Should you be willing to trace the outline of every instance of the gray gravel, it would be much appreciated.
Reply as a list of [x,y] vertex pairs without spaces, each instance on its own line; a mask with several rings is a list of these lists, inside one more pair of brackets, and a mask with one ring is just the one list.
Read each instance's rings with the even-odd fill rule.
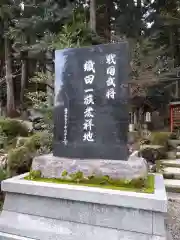
[[168,204],[168,210],[167,225],[168,231],[172,237],[172,240],[180,240],[180,199],[169,199]]

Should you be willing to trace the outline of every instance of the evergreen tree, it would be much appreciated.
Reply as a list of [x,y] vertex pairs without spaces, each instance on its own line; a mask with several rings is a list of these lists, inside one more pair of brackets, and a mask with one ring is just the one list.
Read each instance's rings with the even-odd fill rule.
[[16,112],[15,103],[14,87],[13,78],[13,71],[12,50],[12,43],[9,37],[8,33],[9,27],[13,26],[13,19],[17,19],[16,18],[20,13],[20,9],[18,4],[17,6],[17,1],[7,0],[1,0],[0,5],[0,16],[2,39],[4,46],[4,56],[5,70],[6,90],[7,88],[6,94],[6,98],[7,102],[6,107],[8,117],[9,116],[14,116],[15,112]]
[[[18,61],[20,61],[22,67],[21,76],[21,85],[20,98],[23,108],[24,96],[24,92],[27,85],[28,78],[33,76],[32,72],[40,71],[42,70],[47,71],[50,79],[53,71],[53,52],[47,47],[52,40],[53,35],[60,31],[62,27],[64,21],[71,15],[73,6],[70,2],[65,1],[45,0],[37,0],[33,2],[28,0],[25,0],[21,6],[21,13],[19,17],[14,20],[14,25],[9,28],[9,35],[13,41],[13,48],[15,52],[14,56],[15,56]],[[32,67],[32,62],[36,63],[33,69]],[[19,0],[19,5],[21,2]],[[52,94],[48,94],[49,96]]]

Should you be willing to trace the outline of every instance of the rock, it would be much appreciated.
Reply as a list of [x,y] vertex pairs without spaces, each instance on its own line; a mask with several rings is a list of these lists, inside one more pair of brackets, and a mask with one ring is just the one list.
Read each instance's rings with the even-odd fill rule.
[[16,147],[20,147],[24,145],[24,144],[28,138],[29,137],[18,137],[16,143]]
[[148,163],[148,166],[149,172],[154,173],[156,172],[156,164],[154,164]]
[[172,151],[174,150],[166,152],[166,158],[169,159],[176,159],[176,151]]
[[43,130],[47,129],[46,128],[46,125],[40,122],[38,123],[33,123],[33,126],[34,130],[38,131]]
[[135,143],[137,141],[138,137],[138,132],[136,131],[132,131],[134,132],[128,132],[128,143],[131,144]]
[[166,154],[165,148],[163,146],[157,145],[142,145],[140,149],[140,155],[145,159],[146,159],[147,162],[151,162],[151,163],[155,164],[155,163],[157,160],[165,158]]
[[93,175],[102,176],[107,175],[112,178],[117,179],[124,179],[128,180],[140,178],[146,179],[148,172],[148,167],[146,161],[142,158],[139,157],[134,153],[130,156],[128,161],[117,160],[85,159],[86,160],[78,159],[71,159],[56,157],[51,154],[46,155],[42,155],[34,158],[32,164],[32,170],[37,172],[37,170],[41,171],[42,176],[46,178],[61,178],[64,170],[68,171],[68,174],[75,173],[79,171],[83,172],[84,176],[89,176]]
[[33,123],[30,121],[19,120],[21,123],[25,125],[29,132],[32,132],[33,130]]
[[144,144],[145,145],[141,145],[140,149],[143,150],[149,148],[156,150],[160,150],[164,149],[164,146],[158,145]]
[[29,115],[28,119],[33,122],[36,121],[37,121],[43,118],[43,115],[39,112],[37,110],[31,109],[28,111]]
[[176,148],[179,144],[180,146],[180,139],[169,139],[168,141],[168,145],[174,148]]
[[4,155],[0,155],[0,168],[1,168],[5,169],[7,165],[7,155],[9,154],[2,154]]

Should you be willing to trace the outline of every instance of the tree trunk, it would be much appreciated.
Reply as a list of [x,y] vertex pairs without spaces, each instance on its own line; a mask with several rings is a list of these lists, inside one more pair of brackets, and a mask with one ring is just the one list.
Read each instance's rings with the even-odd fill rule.
[[179,86],[178,79],[175,84],[175,96],[177,100],[179,97]]
[[177,26],[175,26],[173,27],[174,31],[174,36],[173,34],[174,38],[174,49],[175,57],[174,55],[175,63],[175,67],[179,67],[180,65],[180,54],[179,39],[179,30]]
[[14,88],[13,84],[12,67],[11,49],[11,45],[10,41],[6,35],[4,39],[5,43],[5,68],[6,76],[5,74],[6,79],[7,91],[7,101],[6,105],[7,111],[7,116],[12,117],[14,116],[16,112],[15,103]]
[[90,27],[93,32],[96,32],[96,0],[90,0]]
[[53,58],[52,53],[49,51],[47,51],[46,54],[46,72],[48,79],[46,90],[47,92],[47,96],[48,106],[52,106],[53,104],[53,92],[51,87],[49,86],[52,86],[52,81],[53,65],[52,60]]
[[136,6],[137,10],[137,14],[136,19],[137,17],[136,21],[138,22],[138,26],[139,26],[137,30],[137,39],[140,39],[141,38],[142,26],[142,11],[141,6],[142,8],[141,3],[142,5],[141,0],[137,0],[137,8]]
[[113,5],[111,0],[96,0],[96,30],[98,34],[103,40],[105,43],[110,42],[111,38],[111,13],[112,5]]
[[[22,62],[21,71],[21,83],[20,98],[21,106],[21,110],[24,110],[24,100],[25,90],[28,86],[27,87],[28,83],[28,77],[29,71],[28,73],[29,68],[28,53],[28,51],[22,51],[21,54],[21,64]],[[30,44],[30,37],[26,36],[24,36],[24,44],[26,44],[26,42],[29,46]]]
[[91,27],[92,31],[97,32],[97,34],[101,37],[103,42],[110,42],[111,38],[111,13],[112,5],[113,5],[111,0],[90,0],[90,29]]
[[27,83],[28,69],[28,62],[26,58],[23,58],[22,60],[21,75],[21,87],[20,96],[21,106],[23,109],[24,105],[24,100],[25,88],[27,87]]

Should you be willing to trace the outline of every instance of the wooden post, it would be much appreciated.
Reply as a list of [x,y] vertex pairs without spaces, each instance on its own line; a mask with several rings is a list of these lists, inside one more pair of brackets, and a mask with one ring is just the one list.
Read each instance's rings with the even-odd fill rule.
[[176,84],[176,90],[175,95],[178,100],[179,94],[179,84],[177,79]]
[[173,130],[173,106],[170,106],[170,129],[172,133]]

